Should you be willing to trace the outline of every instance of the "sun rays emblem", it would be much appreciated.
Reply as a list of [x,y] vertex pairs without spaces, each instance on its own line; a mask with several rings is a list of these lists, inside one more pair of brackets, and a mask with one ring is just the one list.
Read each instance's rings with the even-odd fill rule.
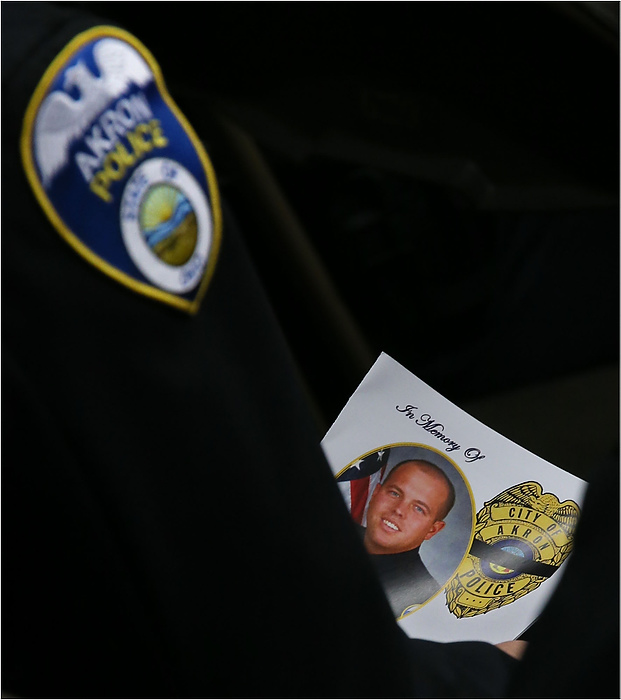
[[126,247],[135,264],[148,279],[162,288],[175,293],[185,293],[192,289],[200,282],[207,259],[212,237],[212,224],[205,198],[192,174],[176,161],[163,158],[151,158],[138,167],[126,185],[121,202],[121,230]]
[[147,244],[160,260],[170,265],[180,266],[186,263],[190,258],[195,249],[198,236],[197,221],[196,215],[188,198],[179,189],[167,184],[158,184],[149,189],[142,202],[139,218],[141,230]]

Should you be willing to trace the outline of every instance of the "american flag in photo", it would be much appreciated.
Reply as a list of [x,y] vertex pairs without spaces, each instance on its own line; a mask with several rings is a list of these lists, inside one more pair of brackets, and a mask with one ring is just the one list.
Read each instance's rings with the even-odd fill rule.
[[357,460],[337,478],[337,482],[354,521],[362,526],[366,525],[366,513],[370,497],[376,485],[380,483],[385,475],[390,449],[385,448]]

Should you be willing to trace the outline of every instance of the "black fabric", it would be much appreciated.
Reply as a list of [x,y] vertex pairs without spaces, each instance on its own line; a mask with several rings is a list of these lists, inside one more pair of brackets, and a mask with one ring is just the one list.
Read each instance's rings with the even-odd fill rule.
[[619,455],[614,455],[594,469],[593,479],[588,489],[575,537],[575,549],[569,560],[558,589],[537,621],[522,637],[529,642],[526,653],[508,688],[508,698],[619,698],[621,689],[619,671]]
[[[80,258],[50,225],[28,187],[19,158],[19,135],[26,104],[39,78],[57,53],[77,32],[101,21],[41,3],[2,4],[3,53],[2,208],[3,414],[3,690],[21,697],[439,697],[462,692],[460,681],[445,670],[453,646],[409,641],[396,624],[325,461],[297,373],[226,206],[223,243],[216,271],[198,314],[193,317],[128,290]],[[491,655],[496,673],[504,679],[513,662],[489,645],[460,647],[467,658]],[[373,665],[361,664],[361,649],[373,648]],[[476,694],[486,696],[488,683],[484,677]]]
[[[477,641],[440,644],[410,638],[408,642],[410,659],[409,666],[416,673],[415,694],[411,697],[426,698],[497,698],[505,696],[508,679],[520,673],[520,663],[492,645]],[[429,658],[433,658],[433,664],[426,665]]]

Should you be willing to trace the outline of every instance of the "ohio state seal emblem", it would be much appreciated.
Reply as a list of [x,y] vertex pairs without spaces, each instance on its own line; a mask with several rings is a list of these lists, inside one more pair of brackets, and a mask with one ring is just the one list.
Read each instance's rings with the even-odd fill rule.
[[555,495],[543,492],[542,486],[536,482],[525,482],[508,489],[486,503],[477,515],[473,542],[469,552],[446,589],[446,602],[449,609],[457,618],[473,617],[507,605],[537,588],[556,571],[572,550],[575,529],[580,513],[578,505],[573,501],[568,500],[561,503]]

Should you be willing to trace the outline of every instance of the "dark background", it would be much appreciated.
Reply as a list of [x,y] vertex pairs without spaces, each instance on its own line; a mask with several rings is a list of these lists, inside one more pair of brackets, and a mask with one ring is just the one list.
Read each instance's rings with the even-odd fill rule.
[[126,27],[148,46],[159,63],[172,96],[203,139],[213,161],[224,198],[237,219],[299,367],[323,435],[380,352],[385,351],[427,383],[494,428],[561,467],[587,478],[592,466],[618,449],[619,229],[619,91],[618,4],[609,2],[259,3],[85,3],[90,10]]

